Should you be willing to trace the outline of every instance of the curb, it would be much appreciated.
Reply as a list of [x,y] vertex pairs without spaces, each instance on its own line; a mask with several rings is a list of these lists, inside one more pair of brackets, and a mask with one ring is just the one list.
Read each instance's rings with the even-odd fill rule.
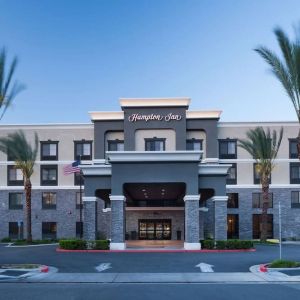
[[221,250],[211,249],[196,250],[174,249],[142,249],[138,249],[116,250],[70,250],[58,248],[56,248],[56,252],[61,253],[231,253],[252,252],[256,252],[256,248],[246,249],[231,249]]
[[40,268],[40,272],[44,273],[48,273],[49,271],[49,267],[45,265],[42,265]]
[[268,272],[267,264],[263,264],[259,265],[259,271],[264,273]]

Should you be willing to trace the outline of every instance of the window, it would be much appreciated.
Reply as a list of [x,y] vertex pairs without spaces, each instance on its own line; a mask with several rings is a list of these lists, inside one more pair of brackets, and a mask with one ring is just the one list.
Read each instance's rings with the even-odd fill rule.
[[203,141],[199,139],[188,139],[186,142],[186,150],[195,151],[203,150],[202,149],[202,145]]
[[57,165],[42,165],[41,168],[41,185],[57,185]]
[[56,239],[56,237],[57,227],[56,222],[42,222],[42,239]]
[[74,174],[74,185],[80,186],[80,183],[83,187],[84,183],[84,179],[81,173],[79,172],[75,173]]
[[236,159],[237,157],[237,144],[236,140],[233,140],[227,139],[225,140],[219,140],[219,158],[222,159]]
[[146,138],[145,141],[145,151],[165,151],[165,141],[166,139],[161,138],[157,138],[155,137],[150,139]]
[[[261,214],[253,214],[253,239],[259,239],[261,234]],[[273,238],[273,216],[272,214],[268,214],[267,217],[267,238]]]
[[290,163],[290,183],[293,184],[299,184],[300,182],[300,163]]
[[56,197],[56,193],[50,192],[43,192],[42,195],[42,208],[45,209],[56,209],[56,205],[57,201]]
[[14,186],[23,185],[24,181],[23,180],[23,174],[21,169],[14,167],[16,166],[9,165],[8,168],[8,185]]
[[107,141],[108,145],[108,151],[124,151],[124,141],[122,140],[109,140]]
[[81,238],[82,237],[83,229],[83,222],[76,222],[76,236],[77,238]]
[[82,140],[84,141],[75,141],[75,160],[92,160],[92,142],[90,141],[86,141]]
[[239,202],[238,193],[227,193],[228,199],[227,204],[227,208],[238,208],[239,206]]
[[237,214],[228,214],[227,217],[227,238],[230,239],[238,239],[239,237],[239,215]]
[[237,167],[236,163],[233,163],[231,167],[229,168],[227,177],[226,178],[226,184],[237,184]]
[[[254,184],[261,184],[261,179],[260,174],[259,174],[257,165],[259,164],[255,163],[253,165],[253,178]],[[269,184],[271,184],[271,176],[270,174],[269,180]]]
[[21,211],[23,208],[23,193],[18,193],[12,192],[14,193],[9,193],[9,209],[16,210],[20,209]]
[[41,160],[58,160],[58,142],[48,141],[46,142],[41,142]]
[[[263,201],[262,194],[263,193],[252,193],[252,207],[255,208],[262,208]],[[269,193],[269,204],[268,208],[272,208],[273,206],[273,193]]]
[[299,198],[300,191],[292,191],[291,194],[291,208],[300,208],[300,196]]
[[289,139],[289,158],[298,158],[298,155],[297,144],[298,143],[297,139]]
[[23,239],[23,230],[24,232],[23,222],[19,221],[20,222],[9,222],[9,238],[14,239]]
[[80,192],[76,192],[76,209],[84,208],[83,207],[83,205],[80,198]]

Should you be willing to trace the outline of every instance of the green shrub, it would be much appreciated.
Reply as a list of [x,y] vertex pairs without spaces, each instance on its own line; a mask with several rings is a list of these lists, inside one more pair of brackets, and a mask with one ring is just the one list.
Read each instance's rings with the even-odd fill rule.
[[6,243],[7,243],[11,242],[11,238],[7,237],[6,237],[2,239],[1,242]]
[[293,268],[300,267],[300,262],[285,260],[281,260],[279,259],[274,261],[269,265],[268,266],[268,267],[273,268]]
[[61,249],[72,250],[83,250],[87,248],[87,244],[86,241],[82,240],[74,239],[75,240],[69,239],[71,240],[61,240],[59,241],[59,245]]
[[220,241],[216,241],[216,247],[219,251],[220,250],[226,249],[227,241],[219,240]]
[[202,248],[205,249],[214,249],[214,240],[207,239],[207,240],[200,241],[201,245]]
[[92,249],[97,250],[109,250],[109,246],[110,242],[109,240],[95,240],[93,244]]

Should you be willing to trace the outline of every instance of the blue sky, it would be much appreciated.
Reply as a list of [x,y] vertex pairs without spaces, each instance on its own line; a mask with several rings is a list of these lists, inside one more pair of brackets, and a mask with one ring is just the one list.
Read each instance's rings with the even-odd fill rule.
[[295,0],[235,0],[97,0],[84,1],[74,0],[0,0],[0,46],[6,46],[10,58],[16,54],[20,60],[16,75],[19,80],[26,84],[27,89],[16,97],[14,105],[6,114],[1,123],[58,123],[89,122],[88,111],[108,111],[119,110],[119,97],[176,97],[187,96],[192,98],[190,109],[196,110],[223,109],[221,121],[242,121],[297,120],[292,105],[277,81],[270,73],[267,66],[253,50],[259,43],[278,51],[273,31],[277,24],[293,37],[293,25],[300,23],[299,1]]

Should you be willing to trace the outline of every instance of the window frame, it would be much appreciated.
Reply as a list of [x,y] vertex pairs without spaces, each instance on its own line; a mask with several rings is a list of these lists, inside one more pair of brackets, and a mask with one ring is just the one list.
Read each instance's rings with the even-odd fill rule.
[[296,152],[297,153],[292,153],[291,151],[292,149],[292,145],[290,144],[295,143],[296,143],[296,149],[297,151],[297,147],[298,139],[296,138],[289,138],[289,158],[292,159],[297,159],[298,157],[298,153]]
[[236,169],[235,170],[235,177],[234,179],[230,178],[228,178],[229,172],[228,173],[226,179],[226,185],[236,185],[237,183],[237,163],[233,163],[230,165],[232,165],[228,170],[228,171],[232,168]]
[[124,140],[114,139],[116,140],[107,140],[107,151],[124,151],[124,150],[110,150],[110,146],[113,145],[123,144],[123,149],[124,149]]
[[[186,150],[189,151],[203,151],[203,139],[189,138],[191,139],[186,139]],[[191,143],[195,144],[193,143],[198,142],[200,143],[200,150],[194,150],[196,149],[189,150],[187,146],[189,142],[190,143]]]
[[[9,192],[8,199],[8,204],[9,210],[23,210],[24,205],[23,204],[23,193],[21,192]],[[21,205],[12,205],[11,202],[13,200],[12,197],[14,195],[21,195]]]
[[[262,197],[262,192],[252,192],[252,209],[262,209],[263,199],[262,200],[263,195]],[[274,204],[273,203],[273,192],[269,192],[269,202],[268,209],[272,209]],[[259,200],[258,206],[254,206],[254,195],[259,195],[258,202]]]
[[[219,159],[237,159],[237,139],[232,139],[229,138],[225,139],[220,139],[218,140],[219,144]],[[228,154],[228,144],[231,143],[235,143],[235,154]],[[221,144],[223,143],[227,143],[227,153],[223,154],[221,152]]]
[[[230,209],[238,209],[239,207],[239,193],[233,192],[234,193],[229,193],[225,194],[228,196],[227,204],[227,208]],[[228,195],[234,195],[233,199],[234,198],[237,198],[232,201],[236,204],[233,206],[228,205],[230,204],[229,198],[231,197]]]
[[[93,141],[91,140],[86,140],[82,139],[84,140],[75,140],[74,143],[74,160],[78,160],[80,159],[81,161],[86,160],[92,160],[93,154],[93,147],[92,149]],[[84,144],[89,144],[90,146],[90,154],[88,155],[77,155],[77,145],[82,145],[82,148]],[[83,149],[81,149],[82,151],[83,153]]]
[[[40,168],[40,180],[41,186],[57,186],[58,184],[58,166],[56,165],[41,165]],[[56,179],[54,180],[43,180],[43,169],[55,169],[56,171]]]
[[7,168],[7,185],[10,186],[23,186],[24,184],[24,177],[22,174],[23,178],[22,180],[10,180],[10,170],[14,169],[15,170],[21,170],[20,168],[16,168],[16,166],[14,165],[8,165]]
[[[57,222],[42,222],[42,239],[56,239],[57,237]],[[46,225],[49,225],[49,229],[50,228],[49,232],[44,233],[44,232]],[[51,232],[51,230],[50,226],[53,225],[55,226],[55,233]]]
[[[152,138],[144,138],[145,142],[145,151],[150,152],[165,151],[167,150],[165,150],[166,148],[166,138],[160,138],[154,137]],[[150,142],[163,142],[163,150],[147,150],[147,143]]]
[[[57,161],[58,159],[58,141],[53,141],[50,140],[46,141],[40,141],[40,160],[43,161]],[[52,144],[56,145],[56,152],[55,156],[51,156],[51,155],[48,156],[43,154],[43,146],[46,145],[50,145]]]
[[[57,206],[57,193],[55,192],[42,192],[42,209],[45,210],[56,210]],[[50,194],[48,195],[52,194],[55,195],[55,204],[48,204],[44,203],[44,195],[46,194]]]
[[[300,191],[291,191],[291,208],[300,208]],[[298,198],[297,202],[294,203],[293,200],[293,193],[297,193],[298,197],[296,198]]]
[[[300,162],[293,162],[295,163],[290,163],[290,184],[299,184],[300,182]],[[292,168],[294,167],[298,167],[299,171],[298,174],[299,172],[299,177],[297,178],[292,178]]]

